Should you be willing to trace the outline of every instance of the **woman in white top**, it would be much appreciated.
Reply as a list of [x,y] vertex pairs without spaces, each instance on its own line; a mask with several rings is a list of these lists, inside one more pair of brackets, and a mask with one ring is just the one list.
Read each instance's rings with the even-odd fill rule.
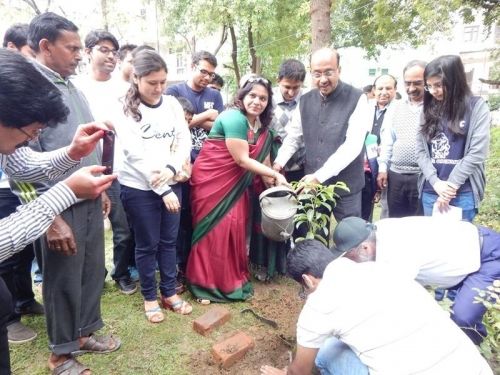
[[176,240],[179,226],[181,190],[173,179],[177,171],[181,169],[183,161],[189,156],[191,145],[190,136],[181,106],[173,96],[163,96],[167,80],[167,67],[160,55],[150,50],[143,50],[134,57],[133,63],[134,69],[133,80],[125,98],[123,111],[116,123],[117,138],[124,152],[124,164],[118,175],[121,186],[121,198],[135,236],[136,250],[136,263],[139,274],[147,320],[153,323],[160,323],[165,318],[158,304],[155,274],[157,263],[160,271],[160,281],[159,285],[162,306],[181,314],[189,314],[192,310],[191,305],[181,299],[175,292],[176,278]]

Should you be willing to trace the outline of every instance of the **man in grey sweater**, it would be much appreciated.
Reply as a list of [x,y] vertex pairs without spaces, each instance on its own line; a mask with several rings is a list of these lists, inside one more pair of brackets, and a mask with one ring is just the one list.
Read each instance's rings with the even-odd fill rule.
[[424,71],[426,63],[419,60],[414,60],[409,62],[403,70],[404,82],[408,97],[406,101],[399,102],[394,109],[394,115],[391,122],[385,123],[381,130],[380,137],[381,137],[380,154],[378,158],[379,170],[377,181],[380,190],[387,189],[387,194],[389,217],[396,217],[416,216],[420,211],[417,181],[420,173],[420,169],[417,163],[415,148],[423,106],[424,86]]
[[[57,216],[47,231],[45,241],[41,242],[43,265],[43,297],[45,306],[49,346],[52,352],[48,362],[50,370],[55,373],[72,372],[84,374],[89,373],[88,369],[74,358],[72,354],[91,352],[107,353],[120,348],[120,341],[112,336],[100,337],[92,334],[104,326],[100,310],[100,300],[105,277],[104,258],[103,212],[101,198],[80,202],[70,207]],[[81,57],[81,43],[78,33],[78,28],[70,21],[53,13],[48,12],[37,16],[31,21],[29,28],[29,43],[36,56],[36,66],[61,92],[63,99],[69,110],[67,120],[59,123],[57,127],[44,129],[29,145],[36,151],[50,151],[69,145],[79,123],[89,122],[93,120],[88,104],[83,95],[68,78],[74,74]],[[17,185],[22,194],[21,199],[25,201],[38,195],[49,189],[54,183],[45,184],[38,183]],[[100,149],[96,150],[81,160],[81,167],[100,163]]]

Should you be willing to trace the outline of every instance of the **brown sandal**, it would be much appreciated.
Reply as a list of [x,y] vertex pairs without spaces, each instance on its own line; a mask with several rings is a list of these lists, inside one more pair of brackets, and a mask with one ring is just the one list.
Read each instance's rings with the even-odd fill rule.
[[54,375],[81,375],[86,371],[90,371],[90,368],[82,364],[73,357],[70,357],[59,365],[52,369],[51,374]]
[[[121,341],[117,338],[115,338],[111,335],[101,336],[91,334],[87,341],[82,345],[80,349],[71,353],[74,357],[75,356],[87,353],[104,354],[113,352],[119,349],[121,345]],[[115,343],[111,349],[111,343]]]

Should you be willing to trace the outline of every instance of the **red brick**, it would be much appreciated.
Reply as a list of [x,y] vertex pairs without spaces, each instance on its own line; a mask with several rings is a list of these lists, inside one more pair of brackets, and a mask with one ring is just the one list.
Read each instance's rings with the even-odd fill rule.
[[234,335],[213,345],[212,351],[215,361],[221,365],[225,369],[227,369],[233,365],[239,360],[243,358],[248,351],[254,347],[254,342],[253,338],[242,332],[236,331]]
[[204,336],[208,335],[211,331],[229,321],[231,317],[231,314],[228,309],[219,306],[215,306],[209,310],[204,314],[196,319],[193,323],[193,329],[200,334]]

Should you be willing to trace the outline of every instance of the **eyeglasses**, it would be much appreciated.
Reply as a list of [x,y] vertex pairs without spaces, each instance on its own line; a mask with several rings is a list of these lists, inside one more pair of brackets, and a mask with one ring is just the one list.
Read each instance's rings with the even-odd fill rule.
[[316,71],[311,74],[314,79],[319,79],[323,76],[325,76],[327,78],[333,77],[333,76],[337,75],[337,73],[338,69],[330,69],[323,72],[318,72]]
[[442,90],[443,87],[442,82],[437,82],[437,83],[433,85],[429,84],[425,85],[424,88],[425,91],[429,92],[431,91]]
[[212,80],[215,76],[215,73],[214,72],[210,72],[204,69],[200,69],[198,66],[196,67],[199,72],[204,76],[207,76],[211,78]]
[[118,51],[113,49],[109,49],[108,47],[96,45],[94,48],[95,49],[104,54],[107,55],[110,53],[112,53],[113,57],[117,57],[118,55]]
[[418,81],[405,81],[404,83],[406,87],[411,87],[412,85],[416,87],[422,86],[424,83],[424,81],[420,80],[416,80]]
[[31,141],[37,138],[38,138],[42,131],[42,129],[37,129],[31,134],[27,132],[21,128],[15,128],[18,130],[24,134],[24,135],[28,137],[27,141]]

